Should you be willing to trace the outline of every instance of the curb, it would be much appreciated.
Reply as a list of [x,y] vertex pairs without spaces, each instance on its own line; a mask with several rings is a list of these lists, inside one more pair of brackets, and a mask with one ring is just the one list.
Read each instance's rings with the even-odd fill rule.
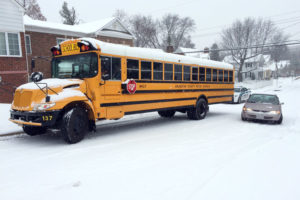
[[4,137],[9,136],[19,135],[25,132],[20,132],[22,131],[18,132],[14,132],[5,134],[0,134],[0,137]]

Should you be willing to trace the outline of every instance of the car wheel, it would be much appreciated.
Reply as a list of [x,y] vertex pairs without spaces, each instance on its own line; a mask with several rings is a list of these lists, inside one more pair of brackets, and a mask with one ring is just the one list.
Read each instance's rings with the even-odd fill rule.
[[77,143],[83,139],[88,130],[88,127],[89,123],[87,114],[83,108],[77,107],[78,108],[73,108],[66,112],[65,113],[62,119],[61,133],[63,138],[67,143],[72,144]]
[[282,114],[280,118],[277,122],[277,124],[281,124],[283,119],[283,118]]
[[241,117],[242,121],[246,121],[246,117],[245,119],[243,116],[242,114]]
[[23,131],[28,135],[32,136],[41,135],[45,133],[46,133],[47,129],[46,127],[30,126],[28,126],[24,125],[23,127]]

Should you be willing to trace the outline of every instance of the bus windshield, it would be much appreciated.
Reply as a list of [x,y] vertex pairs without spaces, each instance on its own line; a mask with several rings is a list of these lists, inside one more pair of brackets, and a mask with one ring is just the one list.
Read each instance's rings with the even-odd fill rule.
[[87,54],[73,55],[69,56],[54,58],[52,61],[52,78],[88,78],[96,76],[98,72],[98,61],[97,54],[93,53],[89,53]]

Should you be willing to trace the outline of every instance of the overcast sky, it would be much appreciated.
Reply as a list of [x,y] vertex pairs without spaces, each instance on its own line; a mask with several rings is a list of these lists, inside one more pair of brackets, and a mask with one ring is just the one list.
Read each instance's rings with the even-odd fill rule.
[[[137,0],[110,0],[106,1],[102,0],[67,0],[68,4],[76,9],[79,14],[79,18],[86,22],[104,18],[111,17],[117,9],[121,9],[131,15],[136,14],[144,14],[151,15],[155,17],[160,17],[168,13],[178,14],[183,17],[188,16],[195,20],[197,29],[192,35],[192,39],[198,48],[202,49],[206,46],[210,47],[212,43],[220,41],[219,34],[222,29],[231,24],[237,19],[243,19],[248,16],[253,17],[261,17],[273,20],[278,26],[292,36],[292,39],[300,39],[300,0],[226,0],[209,0],[205,1],[201,0],[151,0],[147,1]],[[62,6],[64,0],[37,0],[43,12],[48,21],[57,22],[61,22],[61,18],[59,12]]]

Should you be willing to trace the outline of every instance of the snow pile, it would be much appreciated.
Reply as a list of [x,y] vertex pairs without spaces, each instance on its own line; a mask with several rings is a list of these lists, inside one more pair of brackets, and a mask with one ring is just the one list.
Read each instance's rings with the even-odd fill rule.
[[[7,134],[11,133],[18,132],[22,131],[22,128],[19,126],[13,123],[8,120],[10,117],[10,111],[11,105],[9,104],[4,104],[0,103],[0,108],[1,112],[0,117],[0,135]],[[0,196],[1,198],[1,193]]]
[[151,49],[136,47],[129,47],[122,45],[108,43],[104,42],[91,38],[80,38],[80,40],[82,40],[90,42],[96,50],[100,45],[101,51],[101,52],[109,54],[139,58],[146,59],[160,60],[161,61],[182,63],[189,64],[194,65],[192,64],[211,67],[233,69],[233,67],[231,64],[204,59],[197,58],[193,57],[179,55],[175,54],[167,53]]
[[[75,79],[62,79],[52,78],[50,79],[44,79],[39,82],[37,82],[41,88],[45,87],[47,85],[43,85],[43,83],[47,84],[48,87],[53,88],[62,87],[75,84],[80,84],[84,81],[83,80]],[[34,83],[32,82],[21,85],[16,89],[39,89],[37,85]]]

